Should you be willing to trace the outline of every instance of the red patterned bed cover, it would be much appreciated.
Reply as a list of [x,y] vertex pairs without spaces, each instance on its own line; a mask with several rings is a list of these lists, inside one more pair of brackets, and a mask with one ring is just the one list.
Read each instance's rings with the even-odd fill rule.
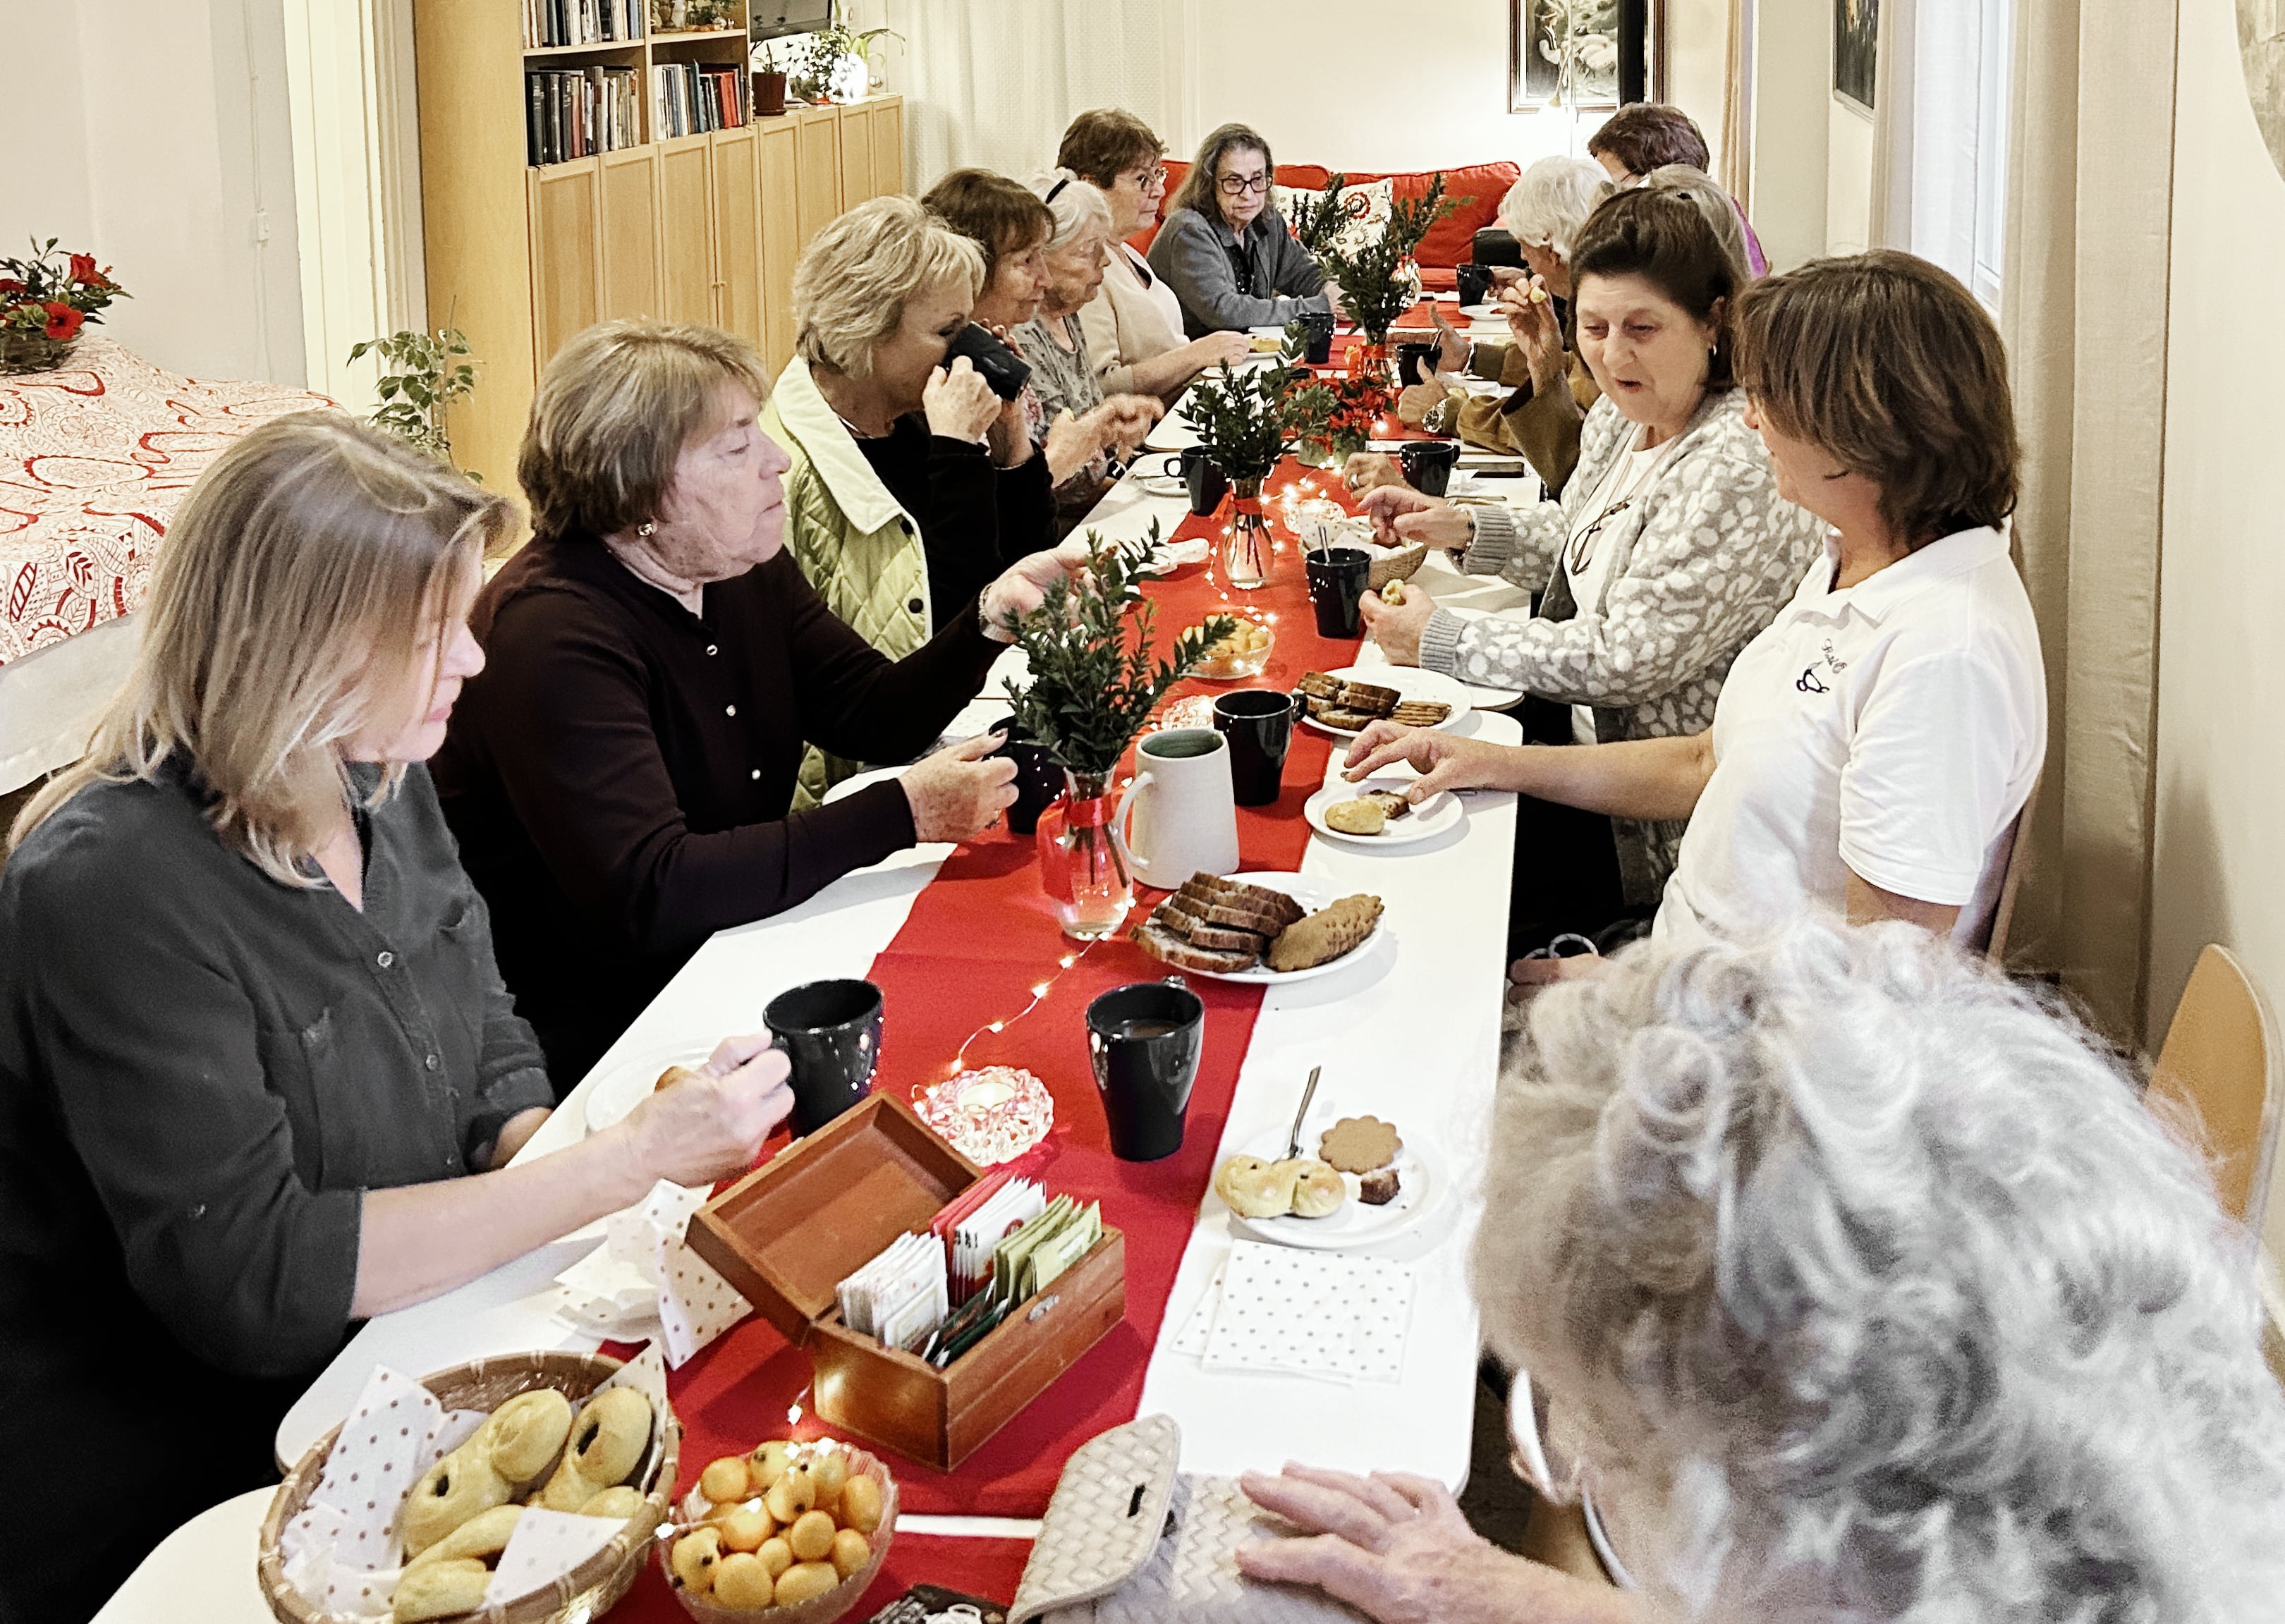
[[275,416],[334,404],[323,395],[263,382],[197,381],[165,372],[111,340],[91,335],[81,341],[67,369],[0,377],[0,665],[130,612],[140,601],[162,535],[185,493],[228,440]]

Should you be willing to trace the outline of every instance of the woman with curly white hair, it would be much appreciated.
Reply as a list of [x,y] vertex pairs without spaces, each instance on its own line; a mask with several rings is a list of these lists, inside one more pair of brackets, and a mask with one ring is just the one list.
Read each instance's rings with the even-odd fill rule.
[[2132,1078],[2077,1024],[1922,932],[1895,923],[1857,930],[1808,924],[1762,946],[1645,945],[1620,957],[1611,976],[1543,995],[1498,1106],[1473,1276],[1488,1338],[1546,1397],[1563,1478],[1591,1496],[1633,1595],[1507,1556],[1472,1534],[1441,1485],[1297,1470],[1245,1479],[1248,1495],[1315,1533],[1240,1553],[1254,1577],[1317,1584],[1388,1624],[1669,1617],[1911,1620],[2223,1621],[2275,1618],[2285,1588],[2285,1399],[2261,1358],[2251,1239],[2225,1218],[2197,1153],[2140,1104]]

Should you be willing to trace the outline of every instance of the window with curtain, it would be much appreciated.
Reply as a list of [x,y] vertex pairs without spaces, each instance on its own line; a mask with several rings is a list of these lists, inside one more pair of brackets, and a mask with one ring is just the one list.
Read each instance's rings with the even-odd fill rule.
[[1908,250],[1944,266],[1996,310],[2000,298],[2006,216],[2012,45],[2018,0],[1887,0],[1882,8],[1875,119],[1873,243]]
[[1975,177],[1972,273],[1967,282],[1977,297],[1996,313],[1999,306],[2007,208],[2008,122],[2014,14],[2014,0],[1982,0],[1975,164]]

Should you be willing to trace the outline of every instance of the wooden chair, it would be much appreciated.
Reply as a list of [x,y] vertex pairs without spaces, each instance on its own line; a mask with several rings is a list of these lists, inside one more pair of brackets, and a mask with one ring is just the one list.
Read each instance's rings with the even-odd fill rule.
[[2043,778],[2035,781],[2008,835],[2008,849],[2002,885],[1983,951],[1994,966],[2005,969],[2005,955],[2025,865],[2026,836],[2038,800]]
[[2170,1024],[2153,1071],[2148,1096],[2187,1111],[2201,1126],[2222,1204],[2234,1217],[2258,1234],[2278,1150],[2281,1108],[2285,1108],[2285,1054],[2268,999],[2232,954],[2218,945],[2208,945],[2199,957]]

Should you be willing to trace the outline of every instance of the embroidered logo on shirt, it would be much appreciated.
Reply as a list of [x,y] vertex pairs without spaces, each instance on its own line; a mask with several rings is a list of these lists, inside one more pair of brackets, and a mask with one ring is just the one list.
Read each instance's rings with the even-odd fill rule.
[[1808,694],[1821,694],[1830,692],[1829,686],[1817,675],[1817,666],[1813,663],[1805,669],[1796,681],[1796,690]]

